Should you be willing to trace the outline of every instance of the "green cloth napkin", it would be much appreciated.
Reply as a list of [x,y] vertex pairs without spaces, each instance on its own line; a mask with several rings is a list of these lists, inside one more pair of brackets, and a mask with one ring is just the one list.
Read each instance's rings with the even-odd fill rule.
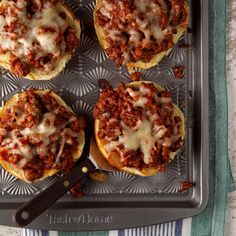
[[209,126],[210,135],[209,146],[210,151],[209,155],[210,161],[209,166],[209,201],[205,210],[197,216],[193,217],[192,224],[192,235],[195,236],[224,236],[225,215],[227,200],[227,192],[234,190],[234,186],[228,156],[228,122],[227,95],[226,72],[226,14],[226,1],[218,0],[209,0],[209,46],[210,50],[209,59],[209,105],[210,109]]

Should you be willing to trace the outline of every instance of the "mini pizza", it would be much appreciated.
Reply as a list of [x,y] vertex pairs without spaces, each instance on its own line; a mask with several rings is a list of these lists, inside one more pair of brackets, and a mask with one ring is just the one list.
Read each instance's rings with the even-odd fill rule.
[[149,176],[154,175],[160,171],[165,171],[166,167],[175,156],[180,149],[183,143],[185,135],[185,126],[184,115],[177,106],[173,104],[170,92],[166,91],[158,85],[150,82],[142,82],[140,81],[127,84],[120,84],[117,88],[113,89],[112,87],[108,86],[103,90],[98,102],[95,107],[93,113],[95,120],[95,136],[98,147],[103,156],[108,160],[109,164],[122,171],[142,176]]
[[72,168],[77,160],[81,155],[85,140],[84,129],[84,119],[76,116],[60,97],[51,91],[47,90],[44,91],[30,90],[13,96],[0,111],[0,163],[4,169],[18,178],[28,182],[32,182],[42,180],[55,174],[60,171],[67,172]]
[[168,54],[173,47],[184,33],[187,27],[189,15],[189,7],[186,0],[97,0],[97,2],[94,13],[95,29],[100,43],[105,50],[110,59],[115,61],[118,66],[126,65],[131,72],[135,68],[147,69],[154,66],[160,62],[164,56]]
[[72,56],[79,43],[81,29],[80,28],[80,23],[66,5],[56,0],[2,0],[0,3],[0,65],[9,70],[14,74],[20,77],[24,77],[33,80],[48,80],[53,78],[60,73]]

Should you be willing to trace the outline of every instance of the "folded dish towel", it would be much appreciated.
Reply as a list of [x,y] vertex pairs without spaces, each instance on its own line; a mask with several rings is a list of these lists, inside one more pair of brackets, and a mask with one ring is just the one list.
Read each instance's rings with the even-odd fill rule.
[[231,171],[228,159],[227,122],[227,100],[226,77],[226,1],[219,0],[209,0],[209,37],[210,41],[209,70],[210,89],[209,94],[210,118],[209,116],[210,124],[209,130],[210,134],[210,151],[209,155],[210,159],[209,197],[209,201],[205,210],[197,216],[188,219],[152,226],[133,229],[129,229],[113,231],[99,232],[66,232],[23,230],[22,233],[25,236],[43,235],[42,236],[102,236],[144,236],[148,235],[173,236],[224,236],[225,212],[228,192],[233,190],[234,187],[232,179]]

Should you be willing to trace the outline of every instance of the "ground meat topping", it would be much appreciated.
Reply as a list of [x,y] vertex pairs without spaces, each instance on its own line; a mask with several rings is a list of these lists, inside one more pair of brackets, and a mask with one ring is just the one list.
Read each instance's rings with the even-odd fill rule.
[[28,65],[24,62],[20,61],[21,60],[17,58],[16,60],[12,60],[10,63],[11,66],[10,67],[11,70],[15,75],[20,76],[26,76],[30,71],[30,69]]
[[184,75],[184,73],[185,67],[181,65],[179,66],[177,66],[172,69],[172,70],[174,74],[177,79],[183,79]]
[[163,170],[170,160],[170,153],[179,150],[183,142],[182,131],[183,123],[182,118],[175,114],[175,108],[172,101],[171,94],[167,91],[160,90],[151,83],[141,82],[140,86],[132,86],[126,87],[123,83],[114,89],[109,86],[103,89],[99,100],[94,109],[93,114],[94,118],[99,120],[99,128],[98,137],[107,143],[104,147],[108,154],[115,150],[120,153],[120,160],[123,166],[138,168],[156,166],[160,166]]
[[47,92],[43,96],[39,96],[35,91],[31,90],[18,95],[16,104],[6,109],[0,118],[0,158],[15,165],[24,170],[25,176],[30,182],[43,176],[44,170],[52,169],[53,168],[62,170],[66,172],[70,170],[74,164],[73,155],[76,151],[80,142],[79,137],[84,127],[84,122],[65,107],[59,104],[51,92]]
[[47,73],[53,70],[55,66],[55,60],[65,53],[72,53],[79,44],[79,40],[76,35],[76,30],[69,25],[66,20],[66,14],[60,10],[57,11],[57,1],[49,0],[32,0],[28,1],[24,0],[5,0],[1,1],[0,16],[0,54],[5,54],[7,51],[14,55],[16,61],[10,61],[12,72],[19,76],[25,76],[29,73],[31,68],[35,68],[39,69],[43,72]]
[[181,26],[185,27],[187,22],[187,12],[185,6],[185,0],[101,0],[101,7],[96,12],[96,18],[99,25],[105,32],[106,36],[106,40],[110,46],[106,50],[108,56],[120,66],[132,62],[141,61],[147,63],[152,59],[154,55],[167,50],[173,46],[173,34],[177,34],[177,28]]
[[141,72],[133,72],[130,76],[130,80],[133,81],[141,81],[142,80],[141,76]]

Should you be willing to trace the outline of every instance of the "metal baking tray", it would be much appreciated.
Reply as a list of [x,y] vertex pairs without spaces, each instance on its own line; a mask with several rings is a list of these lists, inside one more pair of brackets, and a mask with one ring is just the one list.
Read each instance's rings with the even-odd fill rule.
[[[189,28],[168,56],[162,60],[158,66],[142,72],[144,79],[157,82],[172,93],[174,101],[185,114],[186,122],[186,138],[184,146],[174,160],[169,166],[166,172],[160,173],[152,177],[139,177],[120,172],[109,174],[108,181],[100,183],[90,181],[86,186],[84,196],[77,199],[68,194],[62,198],[32,223],[27,227],[37,229],[64,230],[102,230],[124,228],[156,224],[192,216],[201,212],[207,204],[208,196],[208,54],[208,0],[203,0],[190,1],[191,13]],[[51,89],[55,91],[79,114],[90,114],[92,123],[91,113],[100,93],[98,85],[99,79],[107,79],[113,87],[122,81],[128,82],[129,74],[126,68],[117,68],[114,63],[109,60],[100,46],[96,37],[93,25],[93,11],[95,4],[94,0],[73,0],[65,2],[70,6],[81,21],[82,27],[81,45],[72,59],[61,74],[56,78],[50,81],[30,81],[19,78],[4,70],[0,69],[0,106],[4,105],[6,101],[16,93],[32,88],[41,89]],[[0,225],[16,226],[12,219],[12,215],[16,209],[58,178],[53,177],[37,184],[26,184],[0,169]],[[185,74],[183,79],[175,78],[172,68],[179,65],[185,65]],[[183,192],[179,192],[183,181],[194,182],[194,187]],[[187,43],[192,47],[184,47]]]

